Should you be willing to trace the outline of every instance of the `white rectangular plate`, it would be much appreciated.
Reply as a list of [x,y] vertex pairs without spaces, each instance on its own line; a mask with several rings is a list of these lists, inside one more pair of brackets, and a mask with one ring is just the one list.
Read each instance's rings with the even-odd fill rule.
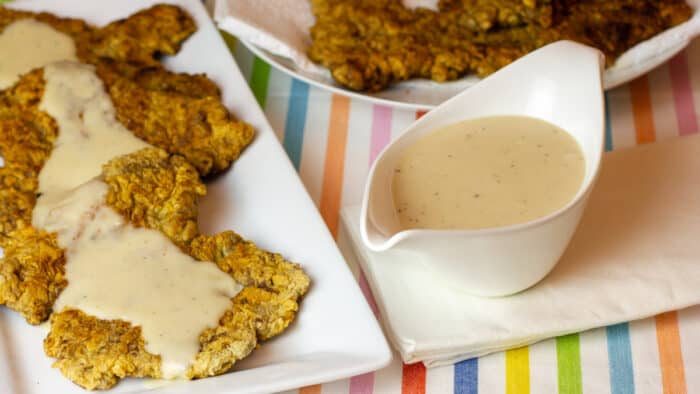
[[[266,249],[282,253],[289,260],[300,263],[313,280],[311,290],[301,303],[297,319],[285,333],[265,343],[248,358],[236,365],[233,372],[221,376],[187,382],[161,383],[139,379],[125,379],[110,392],[192,393],[273,392],[342,378],[381,368],[390,362],[391,353],[378,325],[316,208],[307,193],[202,4],[196,0],[167,1],[187,10],[197,22],[198,31],[186,41],[179,54],[164,61],[168,68],[179,72],[206,73],[222,90],[224,103],[233,114],[254,126],[257,132],[256,139],[229,171],[208,184],[208,193],[200,206],[200,220],[203,232],[211,233],[232,229]],[[43,353],[42,343],[48,327],[29,325],[15,313],[0,306],[0,393],[79,393],[84,391],[51,367],[52,360]],[[81,18],[94,25],[102,25],[163,1],[147,0],[116,1],[52,0],[28,0],[9,3],[12,8],[51,12],[60,16]]]

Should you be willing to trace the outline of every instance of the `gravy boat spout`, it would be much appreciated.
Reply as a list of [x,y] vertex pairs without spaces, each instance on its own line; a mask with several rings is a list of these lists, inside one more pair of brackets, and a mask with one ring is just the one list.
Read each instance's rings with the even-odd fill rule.
[[[493,296],[508,295],[528,288],[546,276],[562,255],[576,228],[597,175],[604,146],[605,114],[601,78],[604,61],[602,54],[595,49],[569,41],[560,41],[537,50],[504,68],[444,103],[415,122],[397,139],[384,149],[371,168],[363,199],[361,215],[361,236],[366,247],[375,252],[393,253],[418,259],[427,265],[448,284],[477,295]],[[545,216],[520,224],[476,230],[436,230],[418,229],[402,230],[393,200],[392,183],[395,168],[402,152],[426,134],[451,124],[470,119],[504,115],[526,116],[542,119],[568,132],[579,144],[585,160],[585,173],[579,191],[565,206]]]

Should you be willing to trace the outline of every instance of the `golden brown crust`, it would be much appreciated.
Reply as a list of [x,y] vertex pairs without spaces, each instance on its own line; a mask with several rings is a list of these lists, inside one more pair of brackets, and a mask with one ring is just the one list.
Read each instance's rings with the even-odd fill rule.
[[[156,57],[162,54],[174,54],[178,52],[183,42],[197,29],[194,21],[185,11],[178,7],[170,5],[159,4],[133,14],[127,18],[113,22],[97,30],[91,37],[88,44],[91,48],[90,53],[99,58],[106,58],[118,61],[154,66],[161,66]],[[94,59],[82,59],[94,63]]]
[[31,212],[35,203],[39,171],[48,157],[53,147],[53,142],[57,135],[57,125],[52,118],[38,109],[44,86],[42,70],[35,70],[25,76],[11,88],[0,92],[0,153],[4,160],[4,167],[0,169],[0,237],[0,246],[4,246],[4,239],[8,233],[31,222]]
[[170,156],[160,149],[145,149],[136,154],[119,157],[103,166],[103,178],[109,187],[106,202],[135,226],[159,230],[183,250],[198,233],[197,220],[197,199],[206,194],[206,188],[199,178],[195,169],[181,156]]
[[134,82],[142,88],[148,91],[159,91],[179,94],[185,96],[194,98],[213,97],[220,98],[220,91],[217,85],[202,74],[190,74],[176,73],[169,71],[161,66],[153,66],[145,67],[124,62],[117,62],[107,59],[102,59],[98,64],[101,71],[101,79],[108,85],[112,85],[116,82],[118,78],[125,78]]
[[67,284],[65,277],[65,259],[63,250],[58,246],[55,234],[39,230],[32,227],[25,227],[9,233],[3,244],[5,257],[0,262],[0,305],[4,304],[20,313],[30,324],[39,324],[48,318],[55,300]]
[[[228,167],[253,140],[254,132],[251,126],[234,118],[222,104],[218,96],[204,95],[211,92],[208,87],[197,89],[200,97],[180,93],[189,85],[204,85],[195,81],[202,77],[178,76],[180,83],[172,77],[168,83],[158,82],[148,85],[156,79],[151,77],[141,82],[150,87],[164,87],[164,90],[149,89],[129,79],[115,76],[111,68],[100,64],[97,69],[99,76],[107,82],[107,90],[114,104],[119,121],[140,138],[171,153],[180,154],[196,167],[202,176],[223,171]],[[165,79],[165,73],[158,76],[161,80]],[[184,89],[178,85],[185,85]]]
[[310,284],[310,280],[297,264],[287,262],[281,255],[259,249],[251,242],[245,240],[240,236],[232,231],[226,231],[213,236],[201,235],[194,239],[190,247],[190,254],[198,260],[214,261],[224,272],[230,273],[237,282],[247,286],[253,286],[264,289],[295,299],[306,293]]
[[21,228],[31,223],[32,211],[36,202],[35,191],[37,187],[37,176],[35,172],[19,166],[5,166],[0,169],[0,247],[5,247],[9,233],[18,228]]
[[353,90],[378,91],[396,82],[412,78],[429,78],[440,82],[459,78],[468,73],[486,76],[527,53],[548,43],[563,39],[575,40],[601,49],[607,56],[609,66],[624,51],[660,32],[685,21],[692,15],[692,9],[682,0],[643,1],[631,0],[600,1],[588,0],[440,0],[438,12],[420,8],[411,11],[403,6],[401,0],[311,0],[316,21],[311,31],[312,44],[308,53],[310,58],[328,68],[336,82]]
[[47,355],[56,359],[53,366],[58,369],[70,380],[87,389],[107,389],[115,385],[120,379],[128,376],[139,377],[161,377],[161,358],[147,352],[140,327],[133,327],[129,323],[117,320],[101,320],[74,309],[65,309],[51,315],[51,329],[44,341],[44,348]]
[[255,322],[257,318],[256,311],[248,309],[238,301],[246,290],[245,289],[234,298],[234,306],[226,312],[219,322],[218,326],[204,330],[200,336],[200,351],[186,373],[187,377],[191,379],[219,375],[230,370],[236,362],[248,356],[256,347],[258,339],[256,335]]
[[[253,286],[246,286],[234,299],[234,304],[235,308],[245,310],[254,318],[250,320],[254,325],[255,331],[259,340],[263,341],[278,335],[284,331],[294,319],[299,307],[298,302],[300,298],[294,297],[290,297],[289,294],[283,294],[277,293]],[[283,276],[284,272],[279,272],[278,275]],[[288,278],[290,281],[295,279]]]

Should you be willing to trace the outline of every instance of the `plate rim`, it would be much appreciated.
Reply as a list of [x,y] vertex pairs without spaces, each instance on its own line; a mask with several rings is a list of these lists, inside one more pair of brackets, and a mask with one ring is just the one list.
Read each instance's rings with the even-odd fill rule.
[[[278,56],[260,47],[245,39],[237,38],[249,51],[288,76],[298,79],[316,87],[335,93],[374,104],[389,106],[393,108],[420,111],[428,111],[441,104],[433,104],[409,102],[396,99],[385,98],[366,93],[349,90],[334,82],[330,83],[305,75],[294,67],[283,63]],[[610,90],[625,84],[648,73],[666,62],[686,48],[694,38],[700,35],[700,27],[696,27],[676,43],[653,55],[645,58],[644,62],[636,64],[630,64],[620,68],[610,68],[603,71],[604,90]],[[652,37],[637,44],[638,45],[649,41],[661,34],[681,27],[692,20],[700,17],[700,8],[695,8],[693,15],[688,21],[659,33]],[[230,34],[225,28],[225,20],[215,21],[217,28]],[[464,85],[463,89],[468,89],[482,79],[477,79],[472,83]],[[700,7],[700,2],[696,0],[690,5],[694,7]],[[615,75],[624,74],[625,70],[631,70],[622,78]],[[472,75],[467,75],[455,81],[475,76]],[[458,94],[461,90],[454,93],[451,97]]]

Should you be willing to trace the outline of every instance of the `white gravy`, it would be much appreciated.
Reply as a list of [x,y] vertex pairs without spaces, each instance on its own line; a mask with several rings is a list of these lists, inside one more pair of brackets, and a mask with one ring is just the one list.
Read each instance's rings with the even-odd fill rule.
[[434,11],[439,11],[439,5],[438,7],[439,0],[402,0],[402,5],[408,9],[425,8]]
[[102,82],[96,74],[92,66],[74,62],[65,61],[47,65],[44,69],[44,77],[46,81],[45,91],[39,108],[53,117],[57,122],[59,129],[58,137],[54,143],[54,148],[39,176],[39,193],[45,193],[71,189],[99,175],[103,164],[116,157],[151,146],[136,137],[117,120],[111,99],[104,89]]
[[69,284],[61,293],[54,306],[58,312],[66,307],[76,308],[102,319],[120,319],[141,327],[146,344],[146,350],[162,357],[162,371],[165,378],[181,377],[199,350],[199,334],[208,327],[215,327],[223,314],[232,306],[231,299],[243,288],[213,263],[197,261],[185,254],[159,231],[132,226],[103,201],[109,187],[98,179],[87,182],[73,191],[51,194],[39,198],[33,213],[33,225],[57,233],[59,245],[66,250],[66,277]]
[[547,122],[534,118],[515,116],[500,116],[475,119],[453,124],[430,133],[420,139],[403,152],[396,166],[392,185],[395,208],[402,229],[420,228],[431,229],[477,229],[510,225],[529,221],[546,215],[566,205],[577,193],[582,183],[585,170],[583,154],[576,140],[565,131]]
[[6,26],[0,34],[0,75],[0,90],[10,87],[18,80],[20,76],[34,69],[56,61],[65,60],[77,60],[75,44],[72,38],[66,34],[58,31],[49,25],[32,19],[21,19]]
[[69,284],[61,293],[54,306],[57,311],[67,307],[76,308],[102,319],[121,319],[141,328],[147,352],[161,356],[163,378],[181,378],[199,350],[199,336],[207,327],[215,327],[222,316],[232,306],[231,299],[243,288],[213,263],[197,261],[185,254],[159,231],[134,227],[104,202],[108,186],[98,179],[103,164],[115,157],[150,146],[134,136],[116,120],[112,102],[92,66],[68,61],[48,64],[43,71],[47,85],[39,107],[57,120],[59,131],[52,153],[39,175],[39,196],[33,215],[33,226],[58,234],[58,243],[66,252],[66,276]]

